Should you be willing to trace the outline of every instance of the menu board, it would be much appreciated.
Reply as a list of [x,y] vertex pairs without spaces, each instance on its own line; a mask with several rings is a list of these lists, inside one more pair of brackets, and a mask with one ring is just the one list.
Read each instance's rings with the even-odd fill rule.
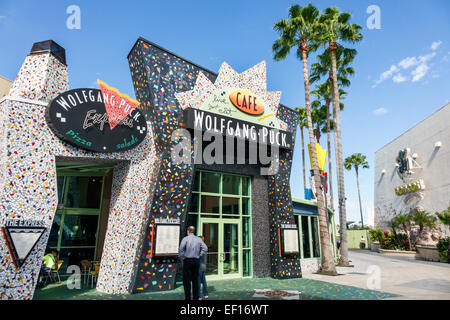
[[178,255],[179,245],[180,225],[176,224],[169,225],[167,224],[157,224],[156,227],[155,250],[154,253],[155,256],[174,256]]
[[291,229],[282,229],[282,243],[283,241],[282,248],[283,254],[298,254],[299,252],[298,230],[297,229],[293,229],[289,228]]

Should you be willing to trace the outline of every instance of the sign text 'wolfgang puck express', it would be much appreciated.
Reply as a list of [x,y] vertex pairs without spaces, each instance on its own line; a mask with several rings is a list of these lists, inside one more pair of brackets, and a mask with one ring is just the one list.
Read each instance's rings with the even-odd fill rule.
[[46,119],[49,126],[58,137],[74,146],[96,152],[105,153],[125,151],[133,148],[143,141],[147,133],[147,125],[145,117],[138,108],[139,102],[98,80],[100,90],[88,88],[75,89],[64,92],[51,101],[47,110]]

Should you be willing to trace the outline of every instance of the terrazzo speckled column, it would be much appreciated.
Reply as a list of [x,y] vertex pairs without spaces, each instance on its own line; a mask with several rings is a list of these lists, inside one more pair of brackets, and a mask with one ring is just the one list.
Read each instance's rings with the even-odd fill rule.
[[135,148],[129,151],[104,154],[98,154],[74,147],[58,139],[46,124],[45,113],[48,102],[61,93],[68,90],[67,66],[59,59],[51,51],[28,55],[7,97],[0,105],[2,116],[1,157],[3,165],[3,182],[0,203],[0,226],[4,226],[7,219],[13,218],[23,220],[40,220],[48,228],[19,270],[14,265],[4,238],[0,236],[0,299],[32,299],[57,204],[56,159],[66,161],[108,163],[115,163],[108,222],[97,287],[98,291],[116,294],[129,293],[130,283],[135,271],[134,264],[143,235],[149,212],[148,205],[151,201],[151,189],[155,167],[156,155],[152,132],[150,126],[146,139]]

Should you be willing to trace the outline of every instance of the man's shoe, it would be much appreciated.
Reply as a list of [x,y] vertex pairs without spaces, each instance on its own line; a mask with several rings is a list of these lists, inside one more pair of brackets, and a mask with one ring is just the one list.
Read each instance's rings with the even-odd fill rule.
[[203,297],[206,299],[208,299],[208,295],[207,295]]

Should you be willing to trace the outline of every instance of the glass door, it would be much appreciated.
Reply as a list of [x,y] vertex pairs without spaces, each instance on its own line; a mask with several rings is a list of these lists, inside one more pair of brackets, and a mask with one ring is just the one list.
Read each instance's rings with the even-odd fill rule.
[[230,219],[224,219],[207,218],[200,219],[199,228],[199,235],[204,235],[206,245],[208,246],[206,274],[209,280],[242,277],[242,271],[243,267],[242,258],[242,233],[240,220]]
[[202,221],[200,229],[200,234],[205,237],[205,243],[208,247],[207,257],[206,262],[207,263],[206,268],[206,276],[219,276],[219,223],[212,221]]

